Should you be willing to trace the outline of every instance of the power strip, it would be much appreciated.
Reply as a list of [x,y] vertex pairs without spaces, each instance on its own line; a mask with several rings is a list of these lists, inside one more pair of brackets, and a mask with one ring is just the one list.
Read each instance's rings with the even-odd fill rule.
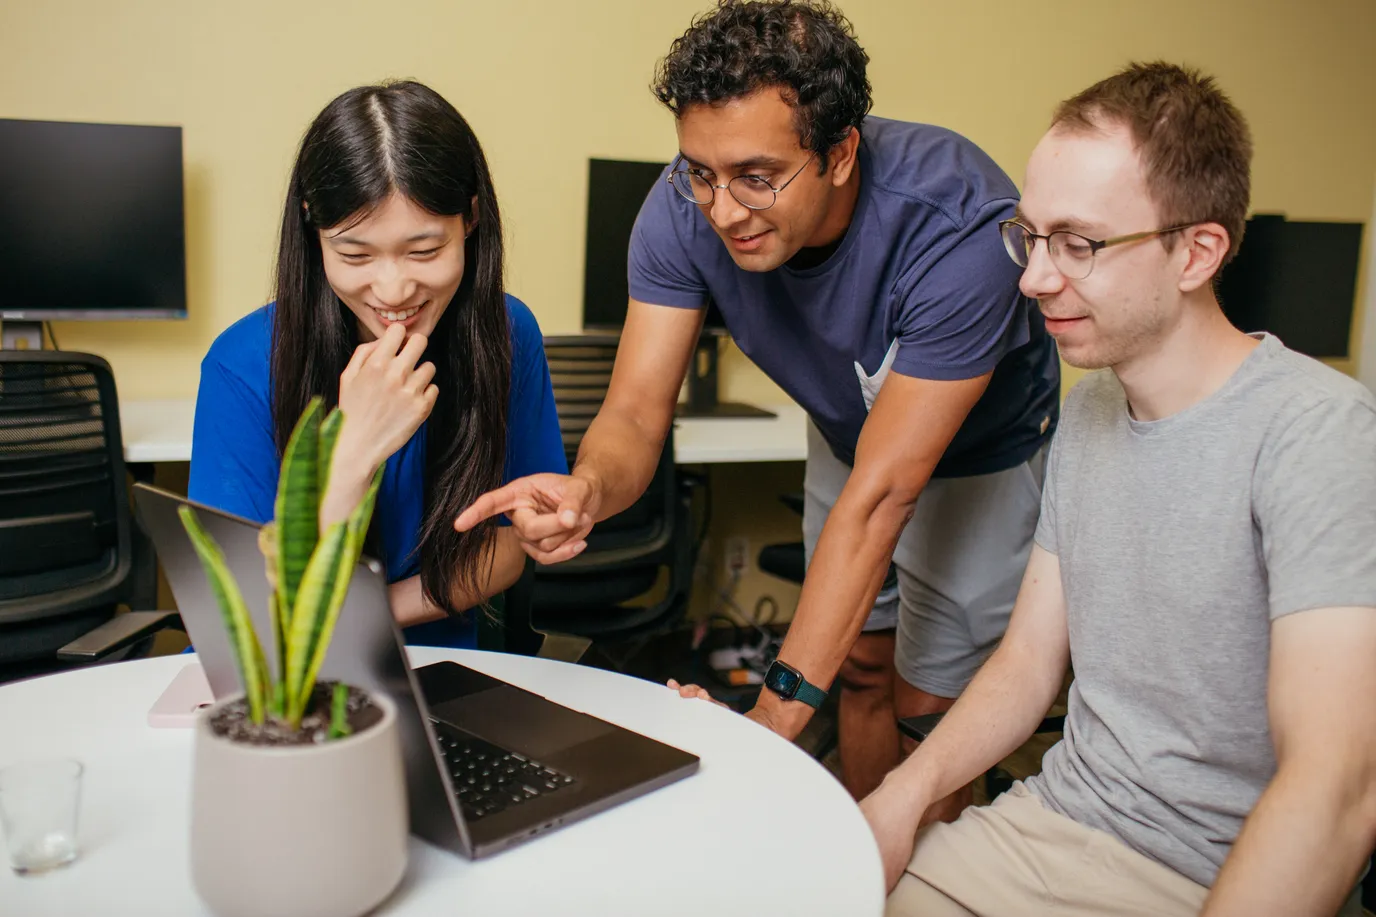
[[757,645],[748,644],[717,649],[708,654],[707,663],[715,671],[728,683],[733,685],[762,684],[769,663],[777,653],[776,638],[763,637]]

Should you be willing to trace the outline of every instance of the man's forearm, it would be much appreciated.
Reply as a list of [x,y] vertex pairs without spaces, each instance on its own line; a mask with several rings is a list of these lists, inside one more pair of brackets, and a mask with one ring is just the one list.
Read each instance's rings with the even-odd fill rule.
[[1037,648],[1007,641],[996,650],[930,736],[918,748],[903,764],[886,778],[914,808],[922,809],[963,787],[1022,745],[1033,733],[1054,700],[1063,681],[1067,661],[1064,653],[1046,653]]
[[601,497],[596,520],[601,521],[626,509],[642,495],[653,477],[667,433],[667,424],[664,430],[648,430],[640,422],[619,412],[603,408],[584,435],[572,474],[589,479]]
[[[831,510],[810,562],[794,617],[778,657],[800,671],[810,682],[825,688],[831,684],[857,636],[880,590],[901,531],[911,515],[911,504],[882,502],[874,509],[843,496]],[[758,705],[776,732],[790,737],[800,732],[813,710],[799,701],[783,701],[770,691],[762,691]]]
[[1334,774],[1330,763],[1314,761],[1280,769],[1250,815],[1206,902],[1202,917],[1282,917],[1331,917],[1352,891],[1376,839],[1376,816],[1373,812],[1373,793],[1367,776]]

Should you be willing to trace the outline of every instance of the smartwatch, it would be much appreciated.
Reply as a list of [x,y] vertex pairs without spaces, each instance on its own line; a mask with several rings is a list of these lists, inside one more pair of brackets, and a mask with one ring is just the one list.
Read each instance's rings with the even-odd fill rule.
[[795,700],[800,701],[814,708],[819,708],[827,695],[826,691],[808,682],[799,671],[785,663],[776,659],[767,670],[763,685],[784,700]]

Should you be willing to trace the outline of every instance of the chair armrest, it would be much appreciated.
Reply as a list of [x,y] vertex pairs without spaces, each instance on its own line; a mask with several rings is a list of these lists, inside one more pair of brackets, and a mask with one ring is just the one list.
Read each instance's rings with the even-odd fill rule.
[[179,613],[173,611],[145,611],[118,614],[105,623],[70,642],[57,650],[57,659],[66,662],[91,662],[96,661],[165,627],[180,623]]
[[589,576],[599,571],[615,571],[662,553],[671,540],[672,532],[667,526],[651,541],[622,548],[588,551],[556,564],[549,565],[539,564],[536,569],[541,572],[568,573],[578,572]]
[[[943,717],[945,713],[935,713],[911,717],[898,720],[899,730],[906,736],[919,742],[924,741],[931,733]],[[1065,716],[1062,715],[1045,717],[1034,731],[1038,734],[1063,732]]]
[[585,637],[540,630],[542,641],[538,651],[535,655],[539,658],[578,664],[593,642]]

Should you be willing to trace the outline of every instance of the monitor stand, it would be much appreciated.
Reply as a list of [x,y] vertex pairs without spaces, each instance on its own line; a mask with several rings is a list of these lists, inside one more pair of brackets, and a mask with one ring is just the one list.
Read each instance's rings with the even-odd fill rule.
[[699,337],[688,375],[688,401],[677,405],[676,416],[682,418],[776,418],[775,413],[747,404],[717,401],[718,387],[719,333],[706,329]]
[[41,322],[25,321],[6,321],[0,324],[0,349],[7,350],[43,350],[43,326]]

